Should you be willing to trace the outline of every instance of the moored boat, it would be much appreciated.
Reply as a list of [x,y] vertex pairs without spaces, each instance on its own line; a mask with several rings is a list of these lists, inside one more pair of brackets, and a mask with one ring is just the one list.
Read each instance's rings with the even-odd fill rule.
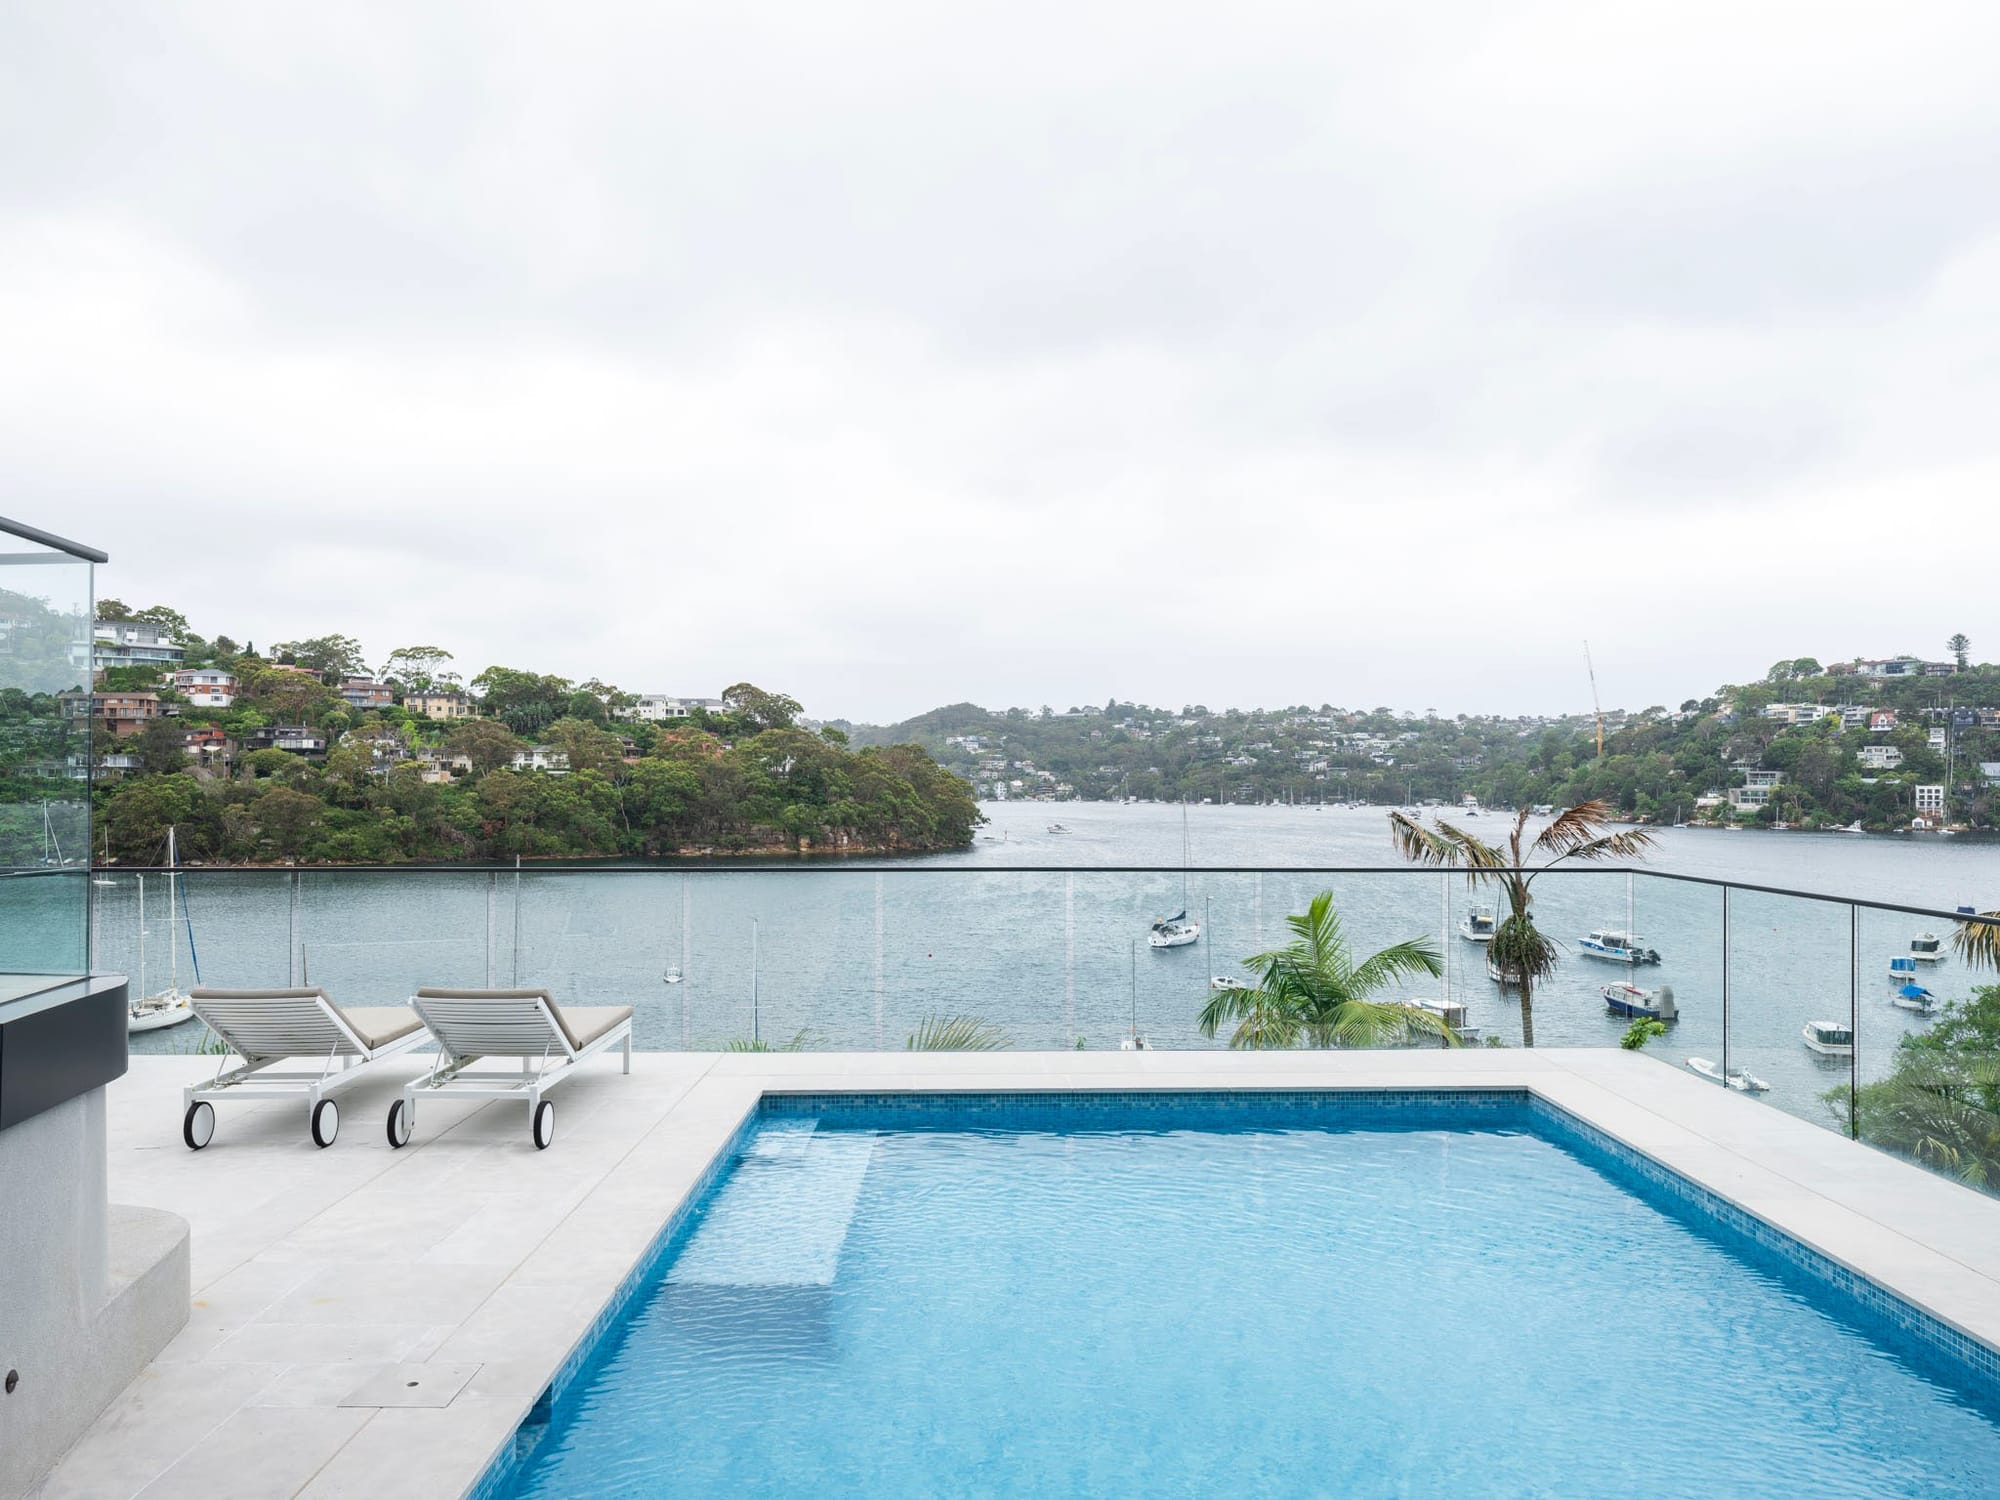
[[1468,1024],[1466,1006],[1460,1002],[1448,999],[1415,998],[1402,1003],[1414,1009],[1421,1010],[1441,1020],[1462,1040],[1477,1042],[1481,1035],[1481,1027]]
[[1940,938],[1933,932],[1926,931],[1916,934],[1910,941],[1910,957],[1920,963],[1934,963],[1941,962],[1945,956]]
[[1618,982],[1602,986],[1600,992],[1609,1013],[1634,1019],[1653,1019],[1672,1024],[1677,1019],[1677,1010],[1671,986],[1662,986],[1656,991],[1644,989],[1629,983]]
[[1934,1014],[1938,1008],[1938,1002],[1932,992],[1914,983],[1906,983],[1900,987],[1890,1003],[1898,1008],[1925,1016]]
[[1199,939],[1201,930],[1200,924],[1189,920],[1184,908],[1174,916],[1155,920],[1147,938],[1149,946],[1160,949],[1173,948],[1190,945]]
[[1646,945],[1642,938],[1620,929],[1605,927],[1594,930],[1578,942],[1579,950],[1584,956],[1634,967],[1647,964],[1658,965],[1661,961],[1659,953]]
[[1491,942],[1497,930],[1497,921],[1493,907],[1481,905],[1468,912],[1459,924],[1459,932],[1464,939],[1479,943]]
[[1730,1089],[1747,1093],[1759,1093],[1768,1091],[1770,1086],[1767,1081],[1742,1069],[1730,1068],[1725,1079],[1722,1069],[1712,1060],[1697,1056],[1690,1056],[1687,1060],[1687,1066],[1700,1075],[1713,1081],[1724,1082]]
[[1888,966],[1888,975],[1892,982],[1905,983],[1913,981],[1917,973],[1917,965],[1914,957],[1898,956],[1891,959]]
[[1847,1023],[1833,1020],[1813,1020],[1806,1022],[1801,1032],[1802,1039],[1807,1048],[1822,1055],[1833,1056],[1851,1056],[1853,1052],[1853,1032]]
[[1497,963],[1489,951],[1486,957],[1486,973],[1489,980],[1506,988],[1520,988],[1519,970],[1511,965],[1503,966]]

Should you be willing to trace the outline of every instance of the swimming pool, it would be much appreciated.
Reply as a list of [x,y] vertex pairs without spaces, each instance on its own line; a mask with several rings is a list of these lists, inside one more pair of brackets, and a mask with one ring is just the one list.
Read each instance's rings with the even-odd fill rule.
[[490,1488],[517,1497],[688,1496],[1632,1495],[1986,1496],[2000,1473],[2000,1389],[1990,1354],[1553,1108],[1514,1090],[1407,1093],[771,1097],[632,1283],[622,1308],[540,1406]]

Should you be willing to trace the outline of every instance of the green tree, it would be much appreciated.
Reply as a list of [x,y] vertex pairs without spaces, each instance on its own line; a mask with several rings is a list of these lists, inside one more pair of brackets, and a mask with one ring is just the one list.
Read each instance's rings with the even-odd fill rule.
[[1244,966],[1258,977],[1255,986],[1219,992],[1201,1012],[1198,1024],[1202,1035],[1212,1038],[1226,1021],[1238,1022],[1228,1041],[1231,1048],[1264,1048],[1372,1046],[1405,1042],[1416,1036],[1437,1036],[1454,1045],[1459,1038],[1439,1017],[1419,1008],[1370,998],[1397,979],[1420,974],[1434,977],[1442,973],[1441,955],[1426,938],[1398,943],[1356,963],[1329,890],[1314,897],[1306,912],[1285,918],[1295,938],[1286,946],[1244,959]]
[[360,642],[349,636],[336,633],[276,645],[271,654],[280,662],[299,666],[334,678],[365,675],[368,670]]
[[407,693],[423,693],[442,686],[456,685],[457,674],[445,670],[445,664],[453,660],[452,653],[439,646],[419,645],[396,648],[385,661],[379,673],[382,680],[396,683]]
[[111,852],[120,861],[154,864],[162,860],[168,827],[192,821],[201,789],[193,776],[183,771],[168,775],[146,775],[119,782],[106,803],[105,820]]
[[138,734],[126,743],[139,758],[143,774],[168,775],[187,769],[186,735],[178,719],[161,717],[147,721]]
[[[1564,863],[1642,857],[1653,841],[1643,830],[1605,833],[1612,810],[1606,803],[1592,799],[1564,809],[1531,841],[1525,836],[1530,810],[1519,812],[1504,844],[1496,847],[1440,819],[1433,830],[1399,811],[1389,814],[1392,840],[1404,858],[1425,866],[1465,869],[1469,885],[1497,884],[1508,908],[1489,946],[1489,956],[1499,970],[1517,984],[1521,1002],[1523,1046],[1534,1046],[1532,1003],[1534,985],[1554,972],[1560,961],[1561,947],[1536,926],[1533,914],[1533,885],[1542,873]],[[1526,861],[1539,856],[1545,862],[1531,869]]]
[[743,718],[754,731],[790,728],[802,710],[802,705],[797,700],[782,694],[767,692],[746,681],[724,688],[722,698],[729,710]]
[[1962,632],[1951,636],[1947,643],[1948,649],[1952,652],[1958,673],[1963,673],[1968,670],[1970,645],[1969,638]]
[[475,774],[482,775],[510,764],[514,756],[524,748],[523,742],[502,724],[490,719],[477,718],[459,721],[445,738],[445,748],[452,756],[464,756],[470,760]]
[[305,792],[282,786],[273,786],[261,795],[250,808],[260,835],[282,856],[296,857],[305,852],[306,845],[325,813],[324,804],[317,798]]

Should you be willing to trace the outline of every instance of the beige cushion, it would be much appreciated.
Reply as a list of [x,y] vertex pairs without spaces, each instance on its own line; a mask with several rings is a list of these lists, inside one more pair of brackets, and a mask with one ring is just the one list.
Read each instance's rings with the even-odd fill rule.
[[340,1014],[371,1052],[420,1029],[422,1023],[416,1013],[407,1006],[340,1008]]
[[512,1000],[538,998],[547,1003],[572,1049],[579,1051],[633,1015],[632,1007],[559,1007],[546,989],[514,989],[468,990],[424,987],[418,990],[418,998]]
[[609,1007],[566,1007],[555,1011],[573,1049],[580,1051],[632,1017],[633,1009],[629,1006]]

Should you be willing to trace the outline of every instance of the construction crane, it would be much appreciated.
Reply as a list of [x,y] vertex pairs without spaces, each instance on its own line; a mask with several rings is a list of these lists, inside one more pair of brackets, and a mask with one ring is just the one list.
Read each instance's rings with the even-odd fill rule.
[[1584,642],[1586,662],[1591,684],[1596,722],[1596,756],[1602,758],[1604,748],[1604,718],[1589,645],[1587,638]]

